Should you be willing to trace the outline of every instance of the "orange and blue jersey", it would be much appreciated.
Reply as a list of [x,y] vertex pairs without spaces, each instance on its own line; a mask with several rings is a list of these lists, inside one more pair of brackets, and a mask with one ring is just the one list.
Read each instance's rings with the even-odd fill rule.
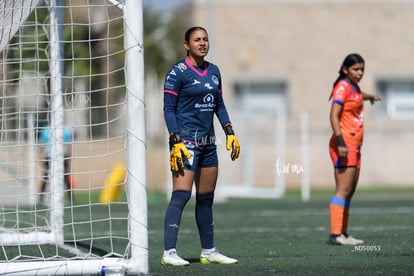
[[342,111],[340,117],[340,125],[341,133],[348,147],[353,146],[360,147],[363,141],[364,123],[364,101],[362,93],[358,85],[350,83],[347,79],[341,79],[334,88],[332,94],[332,103],[336,103],[342,105]]
[[193,66],[188,57],[173,65],[166,76],[164,84],[164,117],[169,133],[179,133],[184,141],[194,142],[200,145],[205,144],[215,144],[214,121],[214,114],[216,114],[222,126],[231,123],[222,96],[222,87],[220,71],[217,66],[206,61],[202,67]]
[[336,103],[342,105],[342,110],[340,116],[340,126],[341,132],[348,149],[348,154],[346,158],[341,158],[338,153],[338,142],[336,136],[332,135],[329,146],[329,152],[335,168],[346,167],[353,167],[360,168],[361,164],[361,154],[360,150],[363,142],[364,121],[363,111],[364,105],[364,101],[362,93],[357,85],[351,83],[346,79],[341,79],[334,88],[332,94],[332,104]]

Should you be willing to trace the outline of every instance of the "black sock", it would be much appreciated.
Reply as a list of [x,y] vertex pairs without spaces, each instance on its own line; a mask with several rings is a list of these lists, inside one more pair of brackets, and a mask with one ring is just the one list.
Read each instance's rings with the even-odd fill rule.
[[334,239],[340,236],[340,234],[330,234],[330,238],[333,239]]

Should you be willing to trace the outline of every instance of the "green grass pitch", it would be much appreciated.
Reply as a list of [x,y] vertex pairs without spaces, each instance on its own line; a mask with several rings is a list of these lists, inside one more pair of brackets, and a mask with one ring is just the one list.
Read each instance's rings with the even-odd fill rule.
[[352,203],[349,230],[352,235],[365,240],[364,246],[332,246],[325,244],[329,234],[329,205],[330,193],[324,192],[314,194],[309,202],[300,202],[298,193],[291,192],[285,199],[262,200],[254,199],[230,199],[223,203],[216,203],[214,207],[215,233],[215,243],[220,252],[238,259],[239,263],[235,265],[201,265],[198,261],[200,246],[197,229],[194,219],[194,198],[187,204],[182,220],[177,248],[179,254],[192,263],[188,267],[165,267],[160,264],[163,240],[163,218],[166,206],[164,202],[153,203],[149,205],[150,248],[149,261],[151,275],[414,275],[414,191],[409,189],[398,192],[386,189],[375,193],[369,190],[357,192]]
[[[238,259],[240,263],[233,265],[203,265],[199,264],[200,244],[194,214],[194,197],[190,200],[183,214],[178,241],[177,250],[180,255],[191,262],[190,266],[184,267],[161,266],[160,262],[163,249],[163,223],[167,202],[165,195],[150,193],[148,197],[149,255],[149,275],[236,275],[240,276],[249,275],[414,275],[414,190],[410,188],[373,188],[357,190],[352,203],[349,230],[350,234],[365,240],[364,246],[330,246],[326,244],[329,233],[329,202],[332,191],[312,191],[312,199],[308,202],[301,202],[299,191],[289,191],[284,199],[240,199],[231,198],[222,202],[218,201],[214,204],[215,242],[217,249],[224,254]],[[117,252],[127,246],[128,241],[125,235],[127,224],[125,217],[127,206],[125,202],[110,206],[112,220],[108,216],[108,206],[102,205],[94,206],[91,211],[96,222],[89,224],[88,206],[79,201],[77,206],[67,210],[65,232],[65,237],[71,246],[71,238],[76,238],[76,243],[79,249],[93,249],[93,253],[101,257],[111,251],[111,247]],[[43,246],[4,247],[0,254],[0,260],[22,256],[41,255],[47,257],[55,255],[55,247]],[[105,239],[89,240],[88,235],[82,235],[93,230],[97,238],[99,231],[108,232],[109,228],[115,236],[111,243]],[[76,226],[71,226],[72,215]],[[82,194],[76,197],[82,202]]]

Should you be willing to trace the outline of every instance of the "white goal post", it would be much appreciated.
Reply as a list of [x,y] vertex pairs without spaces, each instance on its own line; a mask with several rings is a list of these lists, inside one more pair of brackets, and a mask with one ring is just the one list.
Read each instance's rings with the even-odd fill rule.
[[0,0],[0,186],[0,275],[132,275],[148,273],[148,242],[146,164],[146,126],[144,90],[143,21],[141,0]]

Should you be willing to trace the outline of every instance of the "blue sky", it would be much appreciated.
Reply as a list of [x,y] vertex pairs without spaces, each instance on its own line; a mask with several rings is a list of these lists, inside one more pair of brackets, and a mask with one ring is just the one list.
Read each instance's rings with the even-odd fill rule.
[[144,0],[142,1],[143,5],[148,6],[154,9],[154,10],[163,11],[161,12],[173,10],[176,7],[182,4],[191,2],[189,1],[191,0]]

